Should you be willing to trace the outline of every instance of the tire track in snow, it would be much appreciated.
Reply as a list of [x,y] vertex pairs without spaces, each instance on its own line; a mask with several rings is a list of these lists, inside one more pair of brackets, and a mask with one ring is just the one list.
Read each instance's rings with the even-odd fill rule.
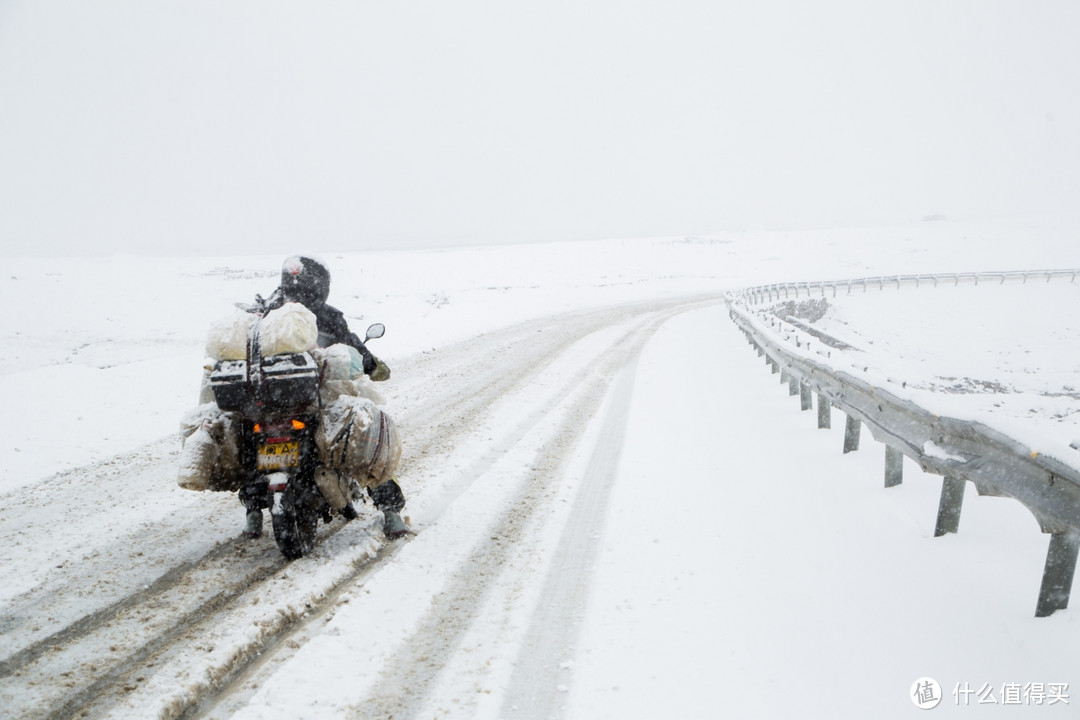
[[[372,693],[352,709],[356,717],[427,717],[436,711],[425,705],[441,671],[453,661],[463,638],[477,618],[493,588],[502,581],[509,560],[546,506],[552,485],[560,483],[570,454],[582,435],[583,425],[601,408],[614,376],[613,402],[605,416],[599,444],[593,451],[584,482],[561,540],[541,601],[519,653],[520,672],[514,675],[506,707],[538,699],[544,702],[524,717],[548,717],[559,693],[559,671],[551,659],[561,657],[577,630],[576,619],[584,600],[592,558],[596,551],[596,515],[603,514],[620,450],[636,360],[643,346],[661,324],[674,315],[697,306],[687,305],[650,312],[608,349],[595,372],[574,379],[563,394],[569,399],[559,424],[535,458],[518,494],[479,536],[479,541],[439,594],[416,631],[383,668]],[[565,628],[553,628],[552,623],[566,622]]]
[[571,677],[570,655],[581,624],[592,572],[595,565],[610,495],[623,445],[638,358],[642,345],[637,345],[633,358],[622,368],[611,392],[611,403],[604,418],[599,441],[594,448],[586,470],[588,481],[581,488],[574,502],[541,593],[545,600],[536,610],[514,667],[500,717],[548,720],[564,715],[559,699],[564,696]]
[[332,617],[337,608],[338,598],[352,587],[360,583],[394,560],[398,552],[408,544],[411,539],[407,537],[380,548],[376,556],[359,566],[355,575],[347,581],[339,584],[328,593],[322,603],[305,616],[296,620],[263,642],[258,652],[222,672],[216,685],[178,709],[175,715],[179,719],[214,717],[221,711],[227,716],[232,714],[230,708],[240,707],[243,703],[261,683],[261,679],[293,655],[292,650],[300,646]]
[[[449,660],[474,615],[478,612],[494,582],[521,538],[532,515],[541,504],[544,486],[560,474],[562,455],[553,457],[543,451],[535,457],[521,493],[503,514],[481,534],[486,536],[461,565],[448,584],[433,600],[431,610],[411,639],[388,663],[375,683],[376,693],[366,698],[357,712],[360,717],[416,717],[431,686],[441,669]],[[568,418],[589,417],[596,401],[595,394],[586,393],[565,413]],[[580,428],[567,422],[561,429],[561,434],[548,444],[563,448]],[[524,433],[514,440],[520,442]]]
[[[124,612],[140,604],[147,604],[176,586],[193,584],[192,576],[209,566],[227,559],[242,548],[241,541],[219,545],[197,561],[184,563],[168,570],[150,585],[118,601],[84,616],[51,635],[24,648],[0,662],[0,678],[5,678],[34,662],[44,654],[57,651],[89,635],[109,623],[116,622]],[[214,596],[199,600],[200,607],[216,607],[222,605],[223,599],[235,594],[236,588],[249,585],[256,581],[244,579],[230,587],[220,588]],[[260,570],[263,576],[270,574],[285,564],[284,559],[276,560]],[[184,624],[181,618],[177,623]]]

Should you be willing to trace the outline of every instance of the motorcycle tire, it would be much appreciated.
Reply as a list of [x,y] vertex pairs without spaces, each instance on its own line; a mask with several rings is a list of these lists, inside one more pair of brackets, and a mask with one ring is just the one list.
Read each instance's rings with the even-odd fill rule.
[[272,525],[276,544],[283,555],[291,561],[309,554],[314,547],[319,516],[314,509],[297,500],[291,487],[281,500],[281,506],[279,512],[271,512]]

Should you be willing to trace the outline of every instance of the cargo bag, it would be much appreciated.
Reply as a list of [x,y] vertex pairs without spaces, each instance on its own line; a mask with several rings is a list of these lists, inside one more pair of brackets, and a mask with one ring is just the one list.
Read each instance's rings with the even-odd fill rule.
[[253,413],[257,407],[273,409],[292,409],[317,402],[320,370],[310,351],[315,349],[318,337],[317,320],[312,312],[299,303],[287,303],[262,317],[241,312],[216,323],[209,332],[206,345],[207,354],[215,362],[208,382],[220,410]]
[[211,324],[207,337],[205,348],[207,356],[216,361],[225,360],[247,360],[250,355],[250,340],[258,334],[262,355],[294,354],[311,350],[317,345],[318,332],[316,315],[299,303],[287,303],[269,312],[261,319],[259,315],[240,310]]
[[182,488],[197,491],[237,491],[244,482],[239,456],[239,429],[229,413],[224,413],[214,402],[199,406],[188,413],[181,422],[181,437],[183,444],[178,465],[178,483]]
[[320,424],[315,436],[323,471],[317,474],[317,482],[328,502],[337,509],[357,497],[360,489],[375,487],[392,478],[397,468],[401,454],[401,444],[396,426],[391,417],[373,402],[365,398],[343,395],[324,407]]

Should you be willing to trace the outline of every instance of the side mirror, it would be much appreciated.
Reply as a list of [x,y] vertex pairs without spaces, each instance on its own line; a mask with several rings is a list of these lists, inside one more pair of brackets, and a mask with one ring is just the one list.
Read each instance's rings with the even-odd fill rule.
[[380,338],[385,334],[385,325],[381,323],[372,324],[368,329],[367,328],[365,342],[368,340]]

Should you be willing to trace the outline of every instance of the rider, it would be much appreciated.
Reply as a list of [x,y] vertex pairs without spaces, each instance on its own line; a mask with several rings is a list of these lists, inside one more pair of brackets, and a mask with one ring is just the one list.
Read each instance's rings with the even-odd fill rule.
[[[311,255],[295,255],[286,259],[282,267],[280,286],[267,299],[257,296],[255,310],[262,314],[280,307],[287,302],[299,302],[316,316],[318,332],[318,346],[325,347],[340,343],[352,346],[359,351],[363,359],[363,370],[372,380],[381,381],[390,378],[390,369],[372,354],[358,336],[350,330],[342,312],[326,303],[329,294],[330,272],[324,263]],[[387,537],[396,538],[409,532],[400,514],[406,500],[400,486],[392,479],[368,491],[374,504],[384,515],[384,532]],[[249,537],[259,537],[262,526],[262,509],[266,502],[261,493],[256,496],[247,496],[241,489],[241,501],[248,510],[244,534]],[[350,502],[342,512],[348,521],[356,518],[356,513]]]

